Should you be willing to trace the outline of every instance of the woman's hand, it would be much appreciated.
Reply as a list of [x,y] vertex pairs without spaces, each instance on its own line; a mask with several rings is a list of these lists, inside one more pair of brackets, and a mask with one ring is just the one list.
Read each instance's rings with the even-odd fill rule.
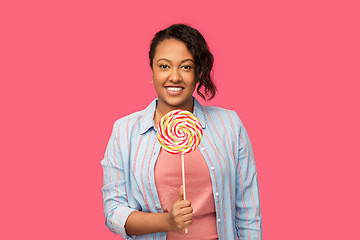
[[174,203],[170,211],[166,213],[152,213],[137,211],[132,212],[128,217],[125,226],[126,231],[127,235],[141,235],[158,232],[177,231],[181,231],[185,229],[191,225],[193,216],[193,210],[191,206],[191,202],[188,200],[183,200],[183,189],[181,186],[177,201]]
[[191,206],[191,202],[188,200],[183,200],[183,189],[181,185],[177,201],[173,204],[171,210],[168,215],[168,220],[172,230],[177,231],[181,231],[187,228],[191,225],[193,216],[194,216],[192,207]]

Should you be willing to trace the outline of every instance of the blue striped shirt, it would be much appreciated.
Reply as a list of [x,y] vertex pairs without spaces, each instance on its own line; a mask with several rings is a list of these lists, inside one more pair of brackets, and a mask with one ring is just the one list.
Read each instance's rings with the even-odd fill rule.
[[[203,127],[203,135],[199,147],[208,167],[211,179],[215,204],[218,236],[222,240],[241,239],[262,240],[261,212],[260,208],[257,173],[251,145],[248,135],[238,115],[233,111],[216,107],[202,106],[194,97],[194,112]],[[166,239],[166,232],[161,232],[145,235],[131,236],[127,235],[124,227],[128,216],[134,211],[159,213],[163,212],[158,195],[154,177],[154,167],[160,151],[161,146],[158,141],[153,118],[157,102],[156,98],[146,109],[127,116],[116,121],[103,159],[101,163],[103,170],[103,184],[102,191],[104,204],[105,224],[110,230],[126,239]]]

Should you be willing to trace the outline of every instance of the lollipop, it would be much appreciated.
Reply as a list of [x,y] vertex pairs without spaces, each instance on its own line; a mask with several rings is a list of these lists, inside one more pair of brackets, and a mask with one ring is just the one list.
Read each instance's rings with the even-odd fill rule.
[[[160,143],[165,150],[172,154],[181,154],[182,158],[182,172],[183,192],[184,200],[186,199],[185,190],[185,182],[184,159],[184,154],[192,151],[196,149],[199,144],[201,140],[202,134],[202,127],[197,117],[190,112],[183,110],[173,110],[165,115],[158,123],[158,127],[157,136]],[[186,234],[188,229],[185,229]]]
[[159,122],[158,127],[158,131],[157,135],[160,143],[164,148],[167,152],[174,154],[183,154],[188,153],[196,149],[199,144],[201,140],[202,132],[202,128],[200,123],[196,116],[190,112],[183,110],[174,110],[165,115]]

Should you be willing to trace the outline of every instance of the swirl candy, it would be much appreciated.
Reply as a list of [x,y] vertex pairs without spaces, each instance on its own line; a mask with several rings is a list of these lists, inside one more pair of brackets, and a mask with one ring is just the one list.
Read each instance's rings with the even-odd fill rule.
[[201,140],[202,134],[202,128],[200,123],[196,116],[190,112],[183,110],[173,110],[165,115],[159,122],[157,135],[160,143],[164,149],[170,153],[175,154],[183,154],[188,153],[196,149],[199,144]]

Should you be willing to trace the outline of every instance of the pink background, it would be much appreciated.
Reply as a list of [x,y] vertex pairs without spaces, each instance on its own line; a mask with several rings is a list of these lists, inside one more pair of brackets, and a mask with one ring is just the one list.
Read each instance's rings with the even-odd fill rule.
[[150,41],[155,32],[173,23],[187,23],[200,30],[206,38],[215,57],[214,75],[219,91],[215,100],[205,103],[236,110],[244,122],[252,141],[259,177],[264,239],[360,239],[358,231],[360,209],[359,182],[360,86],[359,1],[291,1],[285,0],[263,1],[130,1],[35,1],[1,1],[0,6],[1,152],[1,226],[0,239],[120,239],[105,228],[102,204],[102,170],[100,164],[115,120],[130,113],[145,108],[156,95],[149,83],[151,76],[147,54]]

